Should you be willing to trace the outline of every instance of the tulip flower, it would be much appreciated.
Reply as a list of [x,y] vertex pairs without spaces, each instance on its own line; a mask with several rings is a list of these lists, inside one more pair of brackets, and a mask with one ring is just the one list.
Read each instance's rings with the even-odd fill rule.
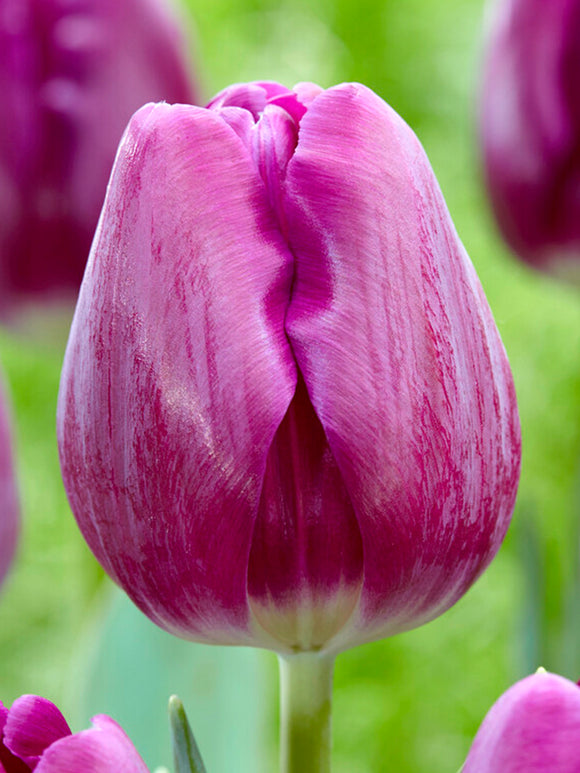
[[92,728],[73,734],[59,709],[47,699],[33,695],[23,695],[15,701],[9,710],[0,703],[0,773],[25,773],[33,770],[37,773],[88,773],[147,773],[147,767],[120,726],[106,715],[95,716],[92,721]]
[[[496,553],[509,523],[519,474],[520,437],[513,383],[505,353],[475,272],[456,234],[427,158],[413,132],[379,97],[360,84],[345,84],[325,90],[303,83],[291,91],[271,82],[228,87],[205,108],[149,104],[134,115],[121,144],[80,293],[63,368],[57,418],[61,463],[69,500],[84,536],[104,568],[152,620],[174,634],[199,641],[269,647],[281,653],[334,653],[357,644],[407,630],[439,615],[461,597]],[[319,684],[305,666],[298,681]]]
[[540,669],[537,673],[518,682],[499,698],[485,718],[477,734],[461,773],[545,773],[577,773],[580,768],[578,757],[578,739],[580,735],[580,687],[567,679]]
[[195,98],[188,72],[182,36],[163,0],[88,0],[82,3],[57,0],[0,0],[0,81],[4,100],[0,129],[0,297],[4,305],[38,296],[76,294],[81,280],[116,150],[128,119],[136,109],[149,100],[191,101]]
[[13,466],[11,434],[9,417],[5,397],[0,389],[0,586],[12,563],[16,548],[20,526],[19,511],[19,500]]
[[579,278],[580,238],[580,112],[578,108],[580,55],[578,40],[580,33],[580,3],[575,0],[555,0],[549,4],[539,0],[508,0],[497,4],[491,22],[485,62],[480,110],[481,137],[485,175],[492,204],[502,233],[515,252],[535,267]]

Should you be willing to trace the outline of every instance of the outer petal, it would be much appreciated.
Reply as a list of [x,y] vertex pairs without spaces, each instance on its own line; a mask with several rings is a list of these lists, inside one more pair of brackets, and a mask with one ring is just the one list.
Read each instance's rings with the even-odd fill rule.
[[35,769],[36,773],[99,773],[149,773],[146,765],[121,727],[106,715],[98,715],[92,719],[93,728],[65,738],[53,744],[44,754],[39,764]]
[[555,773],[578,773],[580,766],[578,754],[578,740],[580,736],[580,687],[563,677],[543,672],[527,677],[510,688],[493,706],[482,723],[462,769],[462,773]]
[[295,367],[283,326],[291,278],[291,258],[277,228],[263,186],[249,152],[234,130],[211,111],[187,106],[148,105],[136,114],[122,143],[83,284],[66,354],[59,398],[58,429],[63,475],[70,502],[88,543],[105,568],[154,621],[173,632],[196,639],[243,643],[249,633],[246,578],[249,550],[268,449],[292,397],[296,382]]
[[286,327],[317,416],[321,422],[354,507],[363,542],[365,576],[355,632],[347,632],[335,644],[340,647],[414,627],[440,614],[462,595],[495,554],[507,528],[514,501],[519,470],[520,438],[513,384],[506,356],[476,275],[455,232],[440,191],[420,144],[409,128],[384,102],[363,86],[352,84],[332,88],[315,98],[301,122],[298,146],[287,168],[286,216],[297,269]]
[[4,743],[4,729],[8,714],[8,710],[0,701],[0,773],[29,773],[30,768],[11,753]]
[[11,752],[33,768],[44,752],[51,744],[60,739],[72,733],[61,711],[50,701],[37,695],[23,695],[15,701],[9,711],[4,729],[4,742]]
[[20,527],[19,499],[13,466],[10,422],[6,400],[0,384],[0,585],[7,574],[13,560],[17,544]]
[[496,4],[489,31],[480,110],[480,122],[485,171],[490,195],[499,224],[505,237],[515,251],[538,267],[546,267],[566,256],[577,259],[580,252],[580,76],[580,54],[577,42],[580,34],[580,4],[575,0],[554,0],[548,5],[541,0],[507,0]]

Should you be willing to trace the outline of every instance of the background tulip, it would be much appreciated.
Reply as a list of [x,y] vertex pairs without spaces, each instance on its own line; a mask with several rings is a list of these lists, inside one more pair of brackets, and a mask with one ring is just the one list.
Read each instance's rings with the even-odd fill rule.
[[130,114],[148,100],[193,101],[194,97],[181,35],[163,0],[91,0],[84,2],[57,0],[0,0],[0,80],[3,96],[3,109],[0,121],[0,299],[7,303],[17,297],[50,293],[59,294],[75,292],[80,282],[118,143]]
[[580,735],[580,687],[563,677],[540,670],[511,687],[493,706],[480,727],[461,773],[545,773],[577,773],[579,768],[578,755],[578,739]]
[[496,3],[489,33],[480,110],[481,136],[486,179],[494,210],[503,235],[514,250],[536,267],[577,276],[580,257],[580,50],[578,44],[580,33],[580,3],[576,0],[557,0],[548,4],[538,0],[509,0]]
[[286,652],[340,649],[417,626],[441,613],[462,595],[495,554],[507,528],[517,485],[521,444],[514,392],[506,356],[475,273],[455,232],[429,164],[414,134],[384,102],[362,85],[347,84],[326,90],[304,83],[291,92],[272,82],[231,86],[206,108],[149,104],[134,116],[121,146],[81,292],[65,360],[59,400],[58,429],[64,484],[82,532],[103,566],[152,620],[179,636],[212,642],[254,644]]
[[0,390],[0,585],[5,578],[14,557],[19,530],[19,505],[17,488],[13,468],[11,434],[9,417],[5,397],[2,390]]
[[102,715],[93,717],[93,728],[73,734],[59,709],[51,702],[39,696],[23,695],[15,701],[9,710],[0,703],[0,773],[23,773],[34,770],[38,773],[115,773],[147,773],[147,767],[120,726],[109,717]]

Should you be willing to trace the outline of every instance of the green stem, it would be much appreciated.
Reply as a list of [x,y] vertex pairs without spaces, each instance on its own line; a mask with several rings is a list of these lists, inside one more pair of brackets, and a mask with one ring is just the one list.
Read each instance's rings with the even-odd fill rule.
[[326,654],[309,652],[279,657],[280,673],[280,708],[281,734],[280,747],[281,773],[330,773],[331,743],[331,710],[334,657]]

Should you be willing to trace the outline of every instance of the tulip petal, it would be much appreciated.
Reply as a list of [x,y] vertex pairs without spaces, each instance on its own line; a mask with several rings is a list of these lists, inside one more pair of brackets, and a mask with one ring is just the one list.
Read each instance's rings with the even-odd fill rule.
[[36,763],[43,753],[51,744],[60,739],[72,733],[61,711],[50,701],[37,695],[23,695],[15,701],[9,711],[4,730],[4,742],[11,752],[32,766]]
[[[288,161],[291,157],[296,145],[298,132],[298,124],[292,119],[287,111],[275,105],[268,104],[265,108],[259,121],[255,126],[250,139],[252,155],[266,188],[271,205],[282,233],[286,239],[286,230],[282,199],[282,187]],[[292,96],[293,104],[297,101]]]
[[349,645],[401,631],[431,619],[454,603],[488,564],[504,536],[513,506],[519,469],[520,437],[513,385],[505,353],[475,272],[456,234],[430,166],[415,135],[385,103],[362,85],[348,84],[329,89],[314,99],[301,122],[297,148],[287,167],[285,209],[295,265],[295,278],[286,327],[307,390],[337,463],[355,511],[363,541],[364,581],[358,618],[359,638],[345,630]]
[[287,88],[275,82],[265,82],[241,83],[232,85],[221,91],[208,103],[207,108],[214,110],[219,110],[229,106],[233,106],[247,110],[256,121],[264,109],[269,99],[289,93]]
[[106,715],[97,715],[92,719],[93,727],[57,741],[46,751],[36,769],[36,773],[108,773],[149,773],[146,765],[121,727]]
[[13,755],[4,743],[4,729],[9,711],[0,700],[0,773],[29,773],[30,767]]
[[363,557],[361,537],[353,508],[322,428],[309,400],[303,381],[300,377],[297,390],[287,413],[276,434],[268,458],[250,556],[248,585],[253,611],[262,626],[288,650],[303,651],[320,649],[342,629],[356,607],[361,589]]
[[579,769],[578,750],[578,739],[580,735],[580,688],[572,682],[555,674],[539,672],[518,682],[499,698],[485,718],[478,732],[462,769],[462,773],[552,773],[577,773]]
[[234,129],[212,111],[192,107],[160,105],[143,107],[133,118],[120,149],[80,295],[64,365],[59,401],[58,424],[63,475],[69,499],[86,539],[104,567],[154,621],[174,633],[208,641],[245,642],[249,623],[246,584],[248,556],[269,446],[295,392],[296,369],[283,326],[292,275],[292,258],[281,236],[251,154]]
[[321,87],[314,83],[310,82],[299,82],[293,87],[293,91],[300,103],[307,107],[309,107],[314,100],[323,90]]

